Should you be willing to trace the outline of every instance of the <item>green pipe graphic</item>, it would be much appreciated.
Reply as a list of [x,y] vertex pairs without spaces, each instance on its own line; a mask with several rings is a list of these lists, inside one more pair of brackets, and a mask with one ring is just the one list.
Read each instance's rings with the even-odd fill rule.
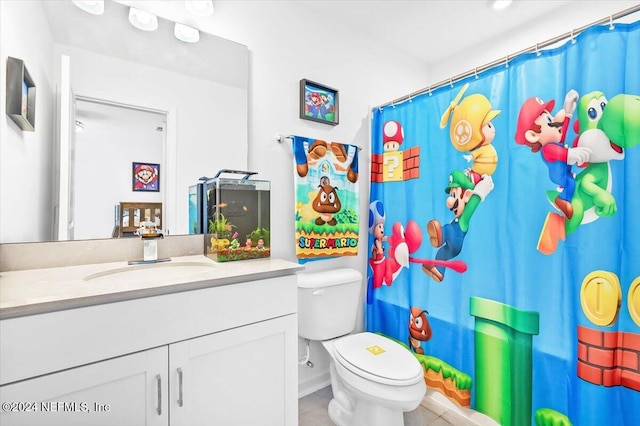
[[539,334],[539,313],[530,311],[523,311],[502,303],[477,297],[470,297],[470,314],[475,317],[475,378],[474,383],[475,409],[491,417],[503,426],[512,426],[530,425],[532,417],[532,336]]

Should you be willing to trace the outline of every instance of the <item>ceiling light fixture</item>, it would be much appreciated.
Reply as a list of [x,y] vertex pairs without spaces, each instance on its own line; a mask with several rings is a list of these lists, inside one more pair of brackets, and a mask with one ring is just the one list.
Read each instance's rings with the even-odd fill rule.
[[175,24],[174,34],[176,38],[182,41],[189,43],[194,43],[199,41],[199,32],[197,29],[178,23]]
[[185,0],[185,6],[186,10],[191,14],[198,17],[207,17],[212,15],[214,10],[212,0]]
[[158,27],[158,21],[156,15],[150,13],[142,10],[131,7],[129,13],[129,20],[132,25],[141,30],[148,31],[155,31]]
[[104,12],[104,0],[72,0],[72,3],[84,11],[91,14],[96,15],[102,15]]
[[502,10],[508,7],[512,4],[512,0],[490,0],[488,4],[492,9],[497,10]]

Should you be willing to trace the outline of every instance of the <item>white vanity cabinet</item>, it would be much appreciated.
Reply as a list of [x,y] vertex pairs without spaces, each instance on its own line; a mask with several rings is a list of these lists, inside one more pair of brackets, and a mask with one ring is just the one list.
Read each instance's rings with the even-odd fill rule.
[[[0,397],[4,409],[10,404],[35,404],[39,412],[0,413],[0,424],[91,425],[297,425],[297,300],[295,274],[194,290],[0,320],[1,345],[0,350]],[[52,405],[57,411],[41,412]]]

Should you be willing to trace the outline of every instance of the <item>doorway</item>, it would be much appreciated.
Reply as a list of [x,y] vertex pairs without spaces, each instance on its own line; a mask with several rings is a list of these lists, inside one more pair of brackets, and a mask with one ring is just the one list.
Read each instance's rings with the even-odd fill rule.
[[[116,225],[117,207],[121,202],[151,202],[162,203],[167,188],[163,186],[166,169],[162,167],[166,142],[167,114],[163,112],[95,99],[76,96],[76,135],[73,171],[73,193],[74,239],[110,238]],[[159,183],[157,191],[133,191],[133,163],[146,163],[159,165]]]

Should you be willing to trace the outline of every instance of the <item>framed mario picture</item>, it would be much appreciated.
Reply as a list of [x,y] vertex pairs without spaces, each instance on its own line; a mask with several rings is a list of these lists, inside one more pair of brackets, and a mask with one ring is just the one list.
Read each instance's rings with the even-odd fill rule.
[[300,80],[300,118],[330,125],[337,125],[339,122],[339,105],[338,90],[304,79]]
[[155,192],[159,192],[160,188],[160,164],[132,162],[132,171],[133,191]]

